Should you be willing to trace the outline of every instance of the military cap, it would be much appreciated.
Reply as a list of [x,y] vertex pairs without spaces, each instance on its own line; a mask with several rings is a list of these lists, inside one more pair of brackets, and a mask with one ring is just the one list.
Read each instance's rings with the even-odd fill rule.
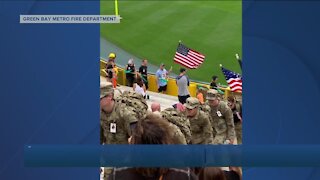
[[211,89],[207,91],[207,94],[206,99],[209,100],[215,100],[217,97],[219,92],[218,91],[214,89]]
[[189,109],[193,109],[197,107],[199,107],[200,103],[198,99],[193,97],[189,97],[188,99],[187,97],[186,104],[185,102],[184,106]]
[[108,82],[100,82],[100,98],[102,98],[112,93],[114,93],[114,91],[112,83]]

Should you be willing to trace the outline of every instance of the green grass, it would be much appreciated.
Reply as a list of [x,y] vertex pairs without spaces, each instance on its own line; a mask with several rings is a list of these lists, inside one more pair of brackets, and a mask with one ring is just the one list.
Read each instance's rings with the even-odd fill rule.
[[[225,83],[224,77],[220,69],[219,64],[227,68],[237,72],[241,72],[239,65],[234,56],[235,52],[241,55],[242,49],[242,8],[241,1],[123,1],[119,0],[119,13],[123,19],[120,24],[101,24],[101,36],[130,53],[140,58],[147,58],[151,64],[157,65],[162,62],[166,63],[168,69],[171,64],[175,73],[178,73],[180,65],[173,62],[173,57],[180,39],[185,45],[206,55],[205,61],[200,68],[188,71],[188,75],[193,79],[209,82],[213,74],[218,75],[221,83]],[[109,15],[114,14],[114,1],[101,1],[101,14]]]

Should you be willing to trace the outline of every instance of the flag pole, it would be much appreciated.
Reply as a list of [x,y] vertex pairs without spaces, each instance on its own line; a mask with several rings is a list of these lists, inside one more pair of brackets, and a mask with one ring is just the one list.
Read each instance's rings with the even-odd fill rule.
[[118,0],[115,0],[115,15],[118,16],[119,15],[118,6]]
[[241,69],[242,71],[242,60],[240,58],[238,53],[236,53],[235,56],[238,62]]
[[236,53],[235,56],[237,60],[240,60],[239,54]]

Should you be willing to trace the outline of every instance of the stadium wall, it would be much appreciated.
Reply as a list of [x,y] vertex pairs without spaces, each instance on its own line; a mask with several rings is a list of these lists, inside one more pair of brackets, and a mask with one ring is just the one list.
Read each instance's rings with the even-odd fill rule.
[[[189,88],[190,95],[193,97],[196,97],[197,88],[200,87],[205,87],[209,89],[210,87],[209,83],[198,82],[193,80],[191,80]],[[178,95],[178,86],[176,85],[175,78],[173,77],[169,77],[168,82],[167,90],[165,94],[176,96]],[[157,92],[158,88],[157,89],[156,77],[154,73],[149,73],[148,76],[149,88],[148,90],[153,92]],[[122,85],[126,85],[126,77],[124,67],[121,67],[123,66],[117,64],[118,70],[118,81],[117,79],[118,84]],[[236,96],[237,99],[242,99],[242,94],[240,93],[231,92],[230,88],[226,88],[220,88],[224,93],[224,99],[225,99],[232,94],[232,95]],[[100,59],[100,75],[104,77],[106,77],[106,69],[105,71],[107,61],[105,59],[101,58]]]

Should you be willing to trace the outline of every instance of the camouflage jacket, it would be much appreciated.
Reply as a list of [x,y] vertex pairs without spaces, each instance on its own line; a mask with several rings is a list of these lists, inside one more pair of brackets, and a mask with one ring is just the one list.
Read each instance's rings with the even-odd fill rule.
[[208,103],[209,102],[205,102],[205,103],[200,105],[199,109],[208,114],[209,116],[210,114],[211,108],[210,107]]
[[174,124],[169,122],[170,125],[169,125],[171,129],[170,131],[171,133],[172,138],[173,136],[173,143],[176,144],[187,144],[187,143],[186,139],[184,135],[178,127]]
[[189,143],[191,140],[191,136],[190,123],[186,116],[182,113],[177,111],[176,109],[172,108],[167,108],[161,112],[162,117],[167,120],[175,126],[179,128],[182,133],[184,137],[186,142]]
[[[147,116],[147,112],[148,106],[146,101],[141,94],[137,93],[133,91],[124,91],[124,92],[118,95],[115,99],[118,103],[125,104],[126,107],[133,110],[136,115],[137,118],[139,119],[143,119]],[[129,108],[130,107],[132,108]]]
[[214,141],[215,144],[223,144],[227,139],[230,140],[234,140],[236,136],[235,135],[234,122],[233,117],[233,113],[232,111],[224,101],[220,101],[217,107],[211,107],[211,109],[210,113],[211,117],[210,118],[213,129]]
[[[105,111],[101,110],[100,117],[100,124],[102,128],[103,133],[101,133],[104,137],[99,139],[105,141],[102,143],[109,144],[128,144],[128,139],[131,135],[130,124],[133,123],[137,122],[138,120],[136,113],[133,111],[132,107],[129,107],[122,103],[115,102],[113,111],[110,113],[106,113]],[[116,126],[115,128],[115,132],[111,132],[111,123]]]
[[196,115],[197,116],[191,117],[193,118],[188,118],[190,122],[191,131],[192,137],[191,143],[194,144],[212,144],[213,142],[213,132],[212,128],[208,114],[204,112],[199,109]]

